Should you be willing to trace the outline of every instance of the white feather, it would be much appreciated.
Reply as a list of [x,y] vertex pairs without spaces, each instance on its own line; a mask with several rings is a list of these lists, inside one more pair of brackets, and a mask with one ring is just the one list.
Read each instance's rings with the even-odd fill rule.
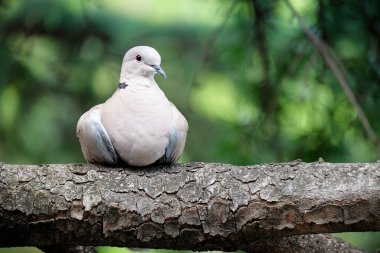
[[[157,51],[149,47],[139,46],[129,50],[124,57],[120,78],[120,82],[125,83],[105,103],[92,109],[81,117],[78,123],[78,135],[84,156],[89,163],[113,163],[122,161],[133,166],[146,166],[156,162],[169,163],[177,161],[184,149],[188,127],[187,121],[172,103],[168,100],[155,81],[154,76],[157,71],[165,74],[159,66],[161,59]],[[100,134],[108,137],[114,153],[110,148],[105,137],[99,138]],[[94,125],[96,130],[94,134],[91,130]]]

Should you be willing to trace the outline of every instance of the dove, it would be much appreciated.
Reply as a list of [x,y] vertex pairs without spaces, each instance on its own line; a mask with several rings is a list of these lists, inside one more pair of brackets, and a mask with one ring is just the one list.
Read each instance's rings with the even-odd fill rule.
[[154,48],[146,46],[137,46],[128,50],[123,59],[119,83],[115,92],[106,102],[95,106],[81,116],[78,122],[76,131],[84,157],[88,163],[99,164],[118,165],[147,166],[153,164],[168,164],[176,162],[184,150],[188,128],[187,121],[174,104],[169,101],[154,79],[155,74],[159,74],[166,78],[166,74],[160,66],[161,58],[159,54]]

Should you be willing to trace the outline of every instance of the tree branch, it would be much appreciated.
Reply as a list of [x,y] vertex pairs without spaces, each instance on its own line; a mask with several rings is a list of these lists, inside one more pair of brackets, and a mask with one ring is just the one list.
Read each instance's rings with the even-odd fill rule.
[[[253,247],[257,249],[275,241],[290,245],[300,243],[303,237],[280,239],[294,235],[351,231],[380,231],[380,163],[334,164],[321,162],[309,163],[296,161],[291,163],[269,164],[241,167],[224,164],[213,164],[197,163],[145,168],[110,168],[92,165],[75,164],[49,165],[18,165],[0,164],[0,246],[16,246],[31,245],[41,247],[54,246],[101,245],[124,246],[140,248],[161,248],[203,250],[209,249],[229,251],[241,249],[253,252]],[[310,239],[316,245],[319,239]]]
[[43,251],[45,253],[97,253],[95,247],[91,246],[49,246],[45,247],[39,247],[39,249]]
[[253,244],[251,250],[248,250],[248,252],[257,252],[274,253],[272,252],[281,253],[319,253],[323,252],[328,253],[359,253],[364,252],[355,248],[350,245],[342,240],[327,234],[312,234],[308,235],[295,236],[282,238],[274,238],[267,240],[259,241]]
[[284,0],[292,14],[298,21],[304,33],[313,44],[325,61],[327,65],[331,70],[335,76],[342,89],[346,95],[352,106],[356,112],[359,119],[368,137],[373,144],[376,150],[377,156],[380,160],[380,142],[378,137],[372,127],[364,111],[355,96],[348,83],[346,75],[347,71],[344,67],[334,55],[332,51],[324,41],[316,36],[306,25],[301,17],[288,0]]

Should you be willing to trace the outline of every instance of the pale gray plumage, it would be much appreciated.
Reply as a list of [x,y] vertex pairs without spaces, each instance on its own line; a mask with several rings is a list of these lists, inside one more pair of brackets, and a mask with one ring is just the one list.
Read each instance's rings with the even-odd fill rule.
[[81,116],[78,122],[77,133],[81,145],[82,151],[86,159],[90,163],[97,163],[116,164],[118,160],[116,153],[109,137],[101,122],[100,115],[101,105],[97,105]]
[[165,73],[160,66],[161,58],[155,49],[145,46],[139,46],[131,49],[125,54],[121,70],[119,89],[103,104],[94,107],[80,117],[77,127],[77,133],[85,159],[90,163],[110,164],[114,165],[124,163],[135,166],[145,166],[155,163],[172,163],[178,160],[184,148],[188,129],[188,124],[185,118],[167,98],[158,86],[154,79],[154,75],[158,73],[166,77]]

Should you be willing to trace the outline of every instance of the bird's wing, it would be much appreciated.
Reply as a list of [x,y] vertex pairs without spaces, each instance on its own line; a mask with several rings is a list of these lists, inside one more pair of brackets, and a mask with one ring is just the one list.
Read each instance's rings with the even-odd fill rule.
[[184,149],[187,135],[188,128],[188,124],[185,118],[171,102],[170,104],[172,111],[172,120],[171,129],[169,132],[169,142],[165,150],[165,155],[156,162],[160,163],[172,163],[177,161],[182,153]]
[[88,163],[111,164],[117,164],[118,160],[118,156],[106,131],[101,121],[100,113],[101,111],[102,105],[97,105],[81,116],[78,122],[77,127],[77,136],[79,139],[82,151],[86,160]]

